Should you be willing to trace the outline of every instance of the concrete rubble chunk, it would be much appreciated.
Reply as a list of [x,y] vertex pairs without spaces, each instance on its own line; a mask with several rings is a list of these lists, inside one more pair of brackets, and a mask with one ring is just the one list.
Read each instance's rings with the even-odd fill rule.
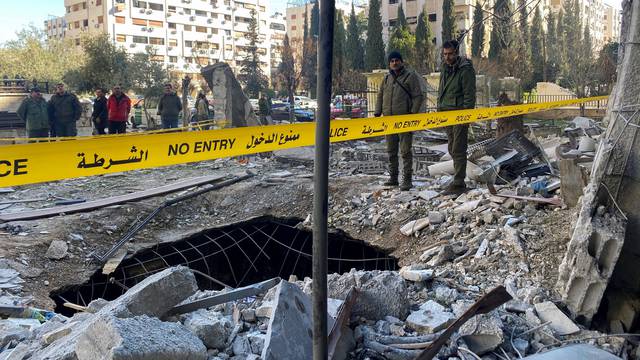
[[186,328],[200,338],[207,347],[222,350],[226,347],[227,339],[231,333],[233,326],[231,320],[224,316],[219,312],[202,309],[182,316],[182,322]]
[[454,208],[453,212],[456,214],[467,213],[465,212],[470,212],[476,209],[480,203],[481,200],[470,200],[455,208]]
[[592,345],[584,344],[580,344],[576,345],[572,345],[555,349],[541,354],[537,354],[525,357],[526,360],[558,360],[581,359],[614,360],[621,360],[621,358],[603,350],[599,349]]
[[411,265],[410,266],[406,266],[400,269],[399,273],[402,278],[409,281],[416,282],[422,282],[427,281],[432,279],[434,275],[434,269],[425,269],[421,266]]
[[119,317],[130,317],[140,315],[146,315],[160,318],[175,306],[193,294],[197,291],[197,283],[193,273],[188,267],[180,266],[169,268],[148,277],[128,290],[127,292],[103,308],[100,312],[107,312]]
[[534,307],[538,316],[542,322],[551,322],[549,325],[552,330],[558,335],[568,335],[576,333],[580,331],[580,328],[551,302],[548,301],[536,304],[535,303]]
[[344,300],[351,287],[359,287],[359,293],[358,300],[354,305],[352,311],[352,317],[361,316],[370,320],[377,320],[382,319],[387,315],[402,319],[407,316],[409,309],[409,300],[407,297],[407,288],[404,279],[397,272],[383,271],[374,271],[366,272],[353,270],[352,272],[341,275],[331,273],[328,277],[328,287],[329,297]]
[[427,201],[428,201],[438,196],[439,194],[440,193],[432,190],[423,190],[418,193],[418,196],[423,199]]
[[428,226],[429,226],[429,218],[420,218],[422,219],[413,220],[404,225],[400,228],[400,231],[403,235],[410,236],[418,231],[422,230],[423,229]]
[[250,341],[251,351],[254,354],[258,354],[258,355],[262,354],[265,342],[265,334],[263,334],[259,332],[248,333],[247,338]]
[[68,244],[64,241],[59,240],[55,240],[51,242],[51,243],[45,255],[48,258],[54,260],[59,260],[65,258],[68,254]]
[[237,356],[245,355],[250,354],[252,353],[251,349],[251,345],[249,339],[245,336],[236,336],[232,343],[232,347],[233,353]]
[[439,224],[443,223],[446,219],[445,215],[442,213],[438,211],[430,211],[428,215],[428,217],[430,224]]
[[435,288],[435,299],[439,302],[449,305],[455,301],[458,297],[458,290],[450,288],[446,286],[439,286]]
[[439,266],[455,258],[455,254],[451,245],[447,244],[440,248],[438,254],[427,263],[427,265],[432,266]]
[[465,342],[470,347],[468,348],[480,356],[495,349],[504,342],[504,334],[502,329],[503,325],[501,320],[498,314],[494,312],[492,313],[478,315],[471,319],[461,327],[459,332]]
[[426,333],[433,333],[441,330],[445,328],[455,320],[455,316],[450,312],[445,310],[443,306],[432,300],[429,300],[420,306],[419,310],[413,312],[407,317],[406,322],[407,326],[419,332]]
[[101,316],[88,327],[79,338],[76,347],[77,360],[94,360],[99,359],[122,360],[207,360],[207,350],[203,343],[183,326],[177,323],[168,323],[144,315],[131,318],[122,319],[111,316]]
[[[282,280],[276,289],[273,313],[269,323],[263,350],[261,356],[263,360],[289,359],[294,360],[298,359],[303,360],[312,359],[312,306],[310,298],[296,285]],[[328,315],[328,329],[333,326],[333,319]]]

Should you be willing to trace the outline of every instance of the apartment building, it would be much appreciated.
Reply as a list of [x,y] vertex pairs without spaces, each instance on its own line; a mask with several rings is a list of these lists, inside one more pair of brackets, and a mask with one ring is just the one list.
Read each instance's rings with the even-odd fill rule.
[[603,28],[604,36],[603,34],[603,39],[605,43],[610,42],[618,42],[620,39],[621,13],[620,10],[608,4],[604,4],[604,14],[603,19],[604,23]]
[[263,0],[151,0],[147,1],[129,0],[64,0],[66,11],[64,18],[67,24],[65,37],[73,39],[79,46],[81,36],[86,33],[95,32],[107,33],[114,43],[123,47],[130,53],[146,52],[147,46],[153,46],[158,53],[153,60],[165,63],[168,68],[187,73],[198,73],[201,67],[221,61],[228,62],[233,69],[239,69],[246,53],[248,42],[244,37],[247,32],[252,10],[256,11],[260,35],[258,49],[265,74],[270,77],[273,65],[272,56],[277,59],[278,55],[273,53],[278,47],[278,38],[283,36],[282,19],[273,18],[267,15],[267,2]]
[[[286,10],[286,24],[287,34],[292,42],[301,41],[304,35],[304,18],[306,13],[308,26],[310,26],[311,20],[311,12],[315,1],[303,1],[290,3]],[[336,10],[341,10],[346,21],[351,11],[352,0],[335,0],[335,6]],[[368,0],[354,0],[353,3],[356,14],[363,12],[368,10]]]
[[64,17],[52,17],[44,21],[45,30],[48,38],[51,39],[53,38],[58,39],[63,39],[65,36],[67,26],[66,21]]

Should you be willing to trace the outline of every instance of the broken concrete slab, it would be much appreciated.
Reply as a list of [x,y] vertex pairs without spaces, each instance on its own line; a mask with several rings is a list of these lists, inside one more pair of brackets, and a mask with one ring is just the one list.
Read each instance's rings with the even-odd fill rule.
[[455,208],[454,208],[453,212],[456,214],[460,214],[473,211],[477,208],[481,201],[482,200],[470,200]]
[[419,332],[426,333],[433,333],[441,330],[445,328],[455,320],[455,316],[450,312],[445,310],[445,307],[432,300],[430,300],[420,306],[419,310],[413,312],[406,318],[406,325],[411,328]]
[[101,316],[88,327],[79,338],[75,349],[78,360],[94,360],[99,359],[122,360],[207,360],[207,350],[202,341],[180,324],[163,322],[158,319],[143,315],[124,319],[108,316]]
[[428,219],[430,224],[439,224],[443,223],[446,219],[445,215],[441,212],[437,211],[430,211],[428,215]]
[[130,317],[140,315],[146,315],[160,318],[175,306],[197,291],[197,283],[194,274],[188,267],[182,266],[176,266],[159,272],[148,277],[128,290],[127,292],[103,308],[99,313],[105,312],[120,317]]
[[329,297],[344,300],[352,287],[359,287],[359,293],[358,300],[352,310],[352,317],[357,316],[361,316],[370,320],[377,320],[382,319],[386,316],[393,316],[397,318],[405,318],[409,310],[409,301],[407,298],[407,290],[405,282],[403,278],[399,276],[397,272],[383,271],[375,271],[365,272],[352,270],[351,272],[340,275],[331,273],[328,277],[328,285]]
[[501,320],[498,314],[494,312],[493,313],[477,315],[466,323],[460,328],[459,332],[465,342],[473,352],[479,355],[482,355],[497,348],[504,340],[504,334],[502,329],[503,325]]
[[419,197],[427,201],[428,201],[438,196],[439,196],[440,193],[436,191],[430,190],[423,190],[418,193],[418,195]]
[[567,335],[574,334],[580,331],[580,328],[551,302],[547,300],[546,302],[538,303],[534,305],[537,314],[542,322],[550,322],[549,327],[558,335]]
[[213,348],[221,350],[225,349],[226,345],[227,339],[231,333],[233,326],[232,321],[218,312],[201,309],[200,310],[183,315],[182,320],[183,325],[198,337],[209,348]]
[[68,253],[68,244],[64,241],[59,240],[55,240],[51,242],[51,243],[45,255],[48,258],[54,260],[58,260],[62,259],[66,257]]
[[525,357],[526,360],[557,360],[580,359],[615,360],[621,360],[621,358],[603,350],[597,348],[592,345],[584,344],[577,344],[555,349],[541,354],[537,354]]
[[451,245],[447,244],[440,248],[438,254],[427,263],[427,265],[434,267],[440,266],[446,262],[450,261],[455,258],[455,254]]
[[404,235],[406,236],[410,236],[426,227],[430,224],[429,218],[419,218],[421,219],[413,220],[411,221],[406,224],[400,228],[400,232]]
[[[294,284],[287,281],[281,281],[276,290],[273,313],[270,319],[263,351],[261,356],[263,360],[289,359],[294,360],[298,359],[303,360],[312,358],[312,304],[308,296]],[[333,319],[328,316],[328,328],[333,327]]]
[[266,335],[259,332],[254,332],[247,334],[247,339],[249,340],[252,353],[260,355],[262,352],[264,348]]
[[416,282],[420,282],[427,281],[433,278],[434,274],[434,269],[426,269],[422,266],[416,265],[409,265],[411,266],[406,266],[400,269],[399,273],[402,278],[406,280]]

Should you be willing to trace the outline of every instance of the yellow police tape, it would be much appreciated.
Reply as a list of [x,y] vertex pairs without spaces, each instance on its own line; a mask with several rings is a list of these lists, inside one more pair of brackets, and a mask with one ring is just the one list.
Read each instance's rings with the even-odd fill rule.
[[[315,123],[288,124],[198,131],[148,134],[138,133],[118,136],[78,137],[73,140],[0,146],[0,187],[19,185],[171,165],[313,145],[315,140]],[[347,141],[385,135],[454,125],[507,117],[542,111],[563,106],[606,99],[606,96],[531,104],[486,108],[344,120],[331,121],[330,142]]]

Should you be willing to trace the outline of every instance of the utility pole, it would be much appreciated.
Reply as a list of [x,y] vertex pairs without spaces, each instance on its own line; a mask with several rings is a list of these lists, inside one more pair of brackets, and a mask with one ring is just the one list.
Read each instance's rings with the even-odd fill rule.
[[313,360],[326,360],[328,355],[327,294],[328,245],[328,181],[330,146],[330,105],[332,80],[333,48],[333,39],[335,8],[335,0],[321,0],[320,5],[320,19],[319,40],[317,44],[317,100],[318,104],[315,137],[314,190],[313,217],[313,244],[312,248],[313,258],[312,262],[313,292]]

